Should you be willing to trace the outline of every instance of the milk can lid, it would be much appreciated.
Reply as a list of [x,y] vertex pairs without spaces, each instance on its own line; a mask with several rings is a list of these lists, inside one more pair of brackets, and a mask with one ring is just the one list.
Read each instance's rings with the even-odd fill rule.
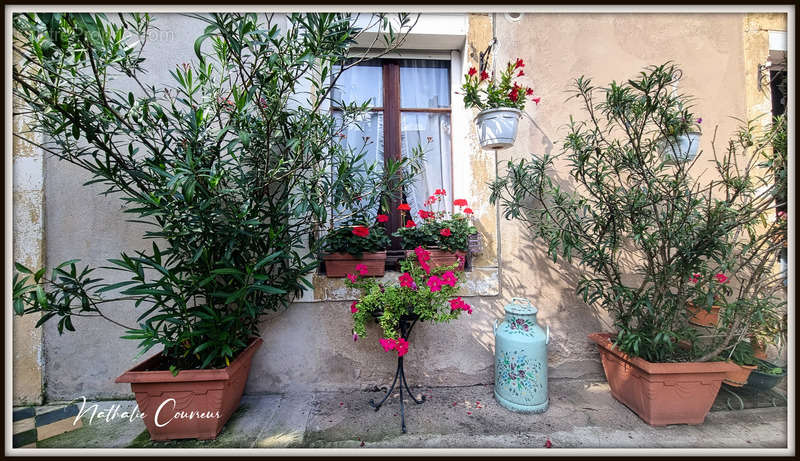
[[521,315],[534,315],[538,312],[537,308],[533,306],[529,300],[525,298],[520,298],[514,297],[511,301],[505,308],[506,313]]

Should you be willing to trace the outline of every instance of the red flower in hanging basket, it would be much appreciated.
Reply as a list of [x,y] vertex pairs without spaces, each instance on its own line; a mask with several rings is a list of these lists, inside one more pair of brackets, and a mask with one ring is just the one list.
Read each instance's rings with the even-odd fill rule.
[[352,229],[352,233],[357,236],[361,237],[365,237],[369,236],[369,228],[368,228],[364,226],[356,226]]

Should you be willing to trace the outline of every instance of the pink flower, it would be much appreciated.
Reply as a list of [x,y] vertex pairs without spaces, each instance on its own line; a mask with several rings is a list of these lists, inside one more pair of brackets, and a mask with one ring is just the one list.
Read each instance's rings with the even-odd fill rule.
[[527,88],[526,91],[526,95],[529,96],[533,95],[533,89],[531,88]]
[[695,121],[699,124],[703,123],[702,122],[702,118],[699,118]]
[[445,284],[451,286],[451,287],[455,287],[455,285],[458,280],[454,273],[451,271],[446,271],[446,272],[442,274],[441,279],[442,284]]
[[408,342],[403,338],[401,337],[396,340],[395,346],[398,352],[398,356],[401,357],[407,353],[409,346]]
[[394,340],[393,339],[381,338],[379,341],[384,350],[388,352],[390,350],[395,349],[396,345]]
[[355,266],[356,271],[357,271],[363,276],[368,274],[368,269],[366,265],[362,264],[359,264]]
[[407,287],[411,288],[415,286],[415,284],[413,278],[408,272],[404,272],[399,278],[399,280],[401,287]]
[[428,287],[429,287],[431,292],[436,292],[441,290],[442,282],[442,280],[438,277],[434,275],[429,278],[427,282]]
[[412,228],[416,227],[416,225],[414,221],[412,220],[407,220],[407,221],[405,225],[406,228]]
[[420,266],[422,267],[426,274],[430,274],[430,271],[431,269],[427,262],[424,261],[420,261]]
[[351,313],[357,313],[358,311],[357,305],[357,301],[353,301],[350,307]]
[[717,273],[715,276],[715,277],[719,283],[725,283],[728,281],[728,277],[722,273]]
[[[457,297],[457,298],[450,300],[451,309],[452,311],[459,310],[466,310],[470,314],[472,314],[472,310],[471,306],[463,301],[461,297]],[[515,325],[512,324],[512,329],[515,329]]]
[[355,283],[358,279],[358,276],[354,274],[349,273],[348,272],[347,277],[350,281]]
[[451,231],[449,228],[445,228],[440,231],[440,235],[447,237],[451,236]]
[[701,277],[701,274],[697,273],[693,273],[691,279],[690,277],[689,281],[696,284],[697,283],[698,283]]
[[420,263],[430,260],[430,253],[420,246],[418,246],[414,251],[417,256]]
[[541,99],[540,97],[538,98],[532,98],[532,101],[536,103],[536,105],[538,105]]
[[381,223],[387,222],[389,220],[389,216],[384,214],[381,214],[377,215],[377,221]]
[[358,338],[358,334],[354,332],[353,335],[353,341],[356,342]]

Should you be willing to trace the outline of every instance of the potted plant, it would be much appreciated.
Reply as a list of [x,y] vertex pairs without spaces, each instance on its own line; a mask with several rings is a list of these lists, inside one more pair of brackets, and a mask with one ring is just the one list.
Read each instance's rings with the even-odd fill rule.
[[688,322],[695,325],[705,327],[715,327],[719,320],[720,305],[725,296],[732,292],[726,285],[729,279],[723,272],[718,272],[712,276],[701,272],[693,272],[689,282],[694,284],[694,290],[695,295],[693,300],[687,302],[687,310],[691,315]]
[[[116,382],[130,382],[152,439],[214,438],[237,407],[248,376],[251,362],[260,344],[259,325],[265,314],[284,308],[309,285],[305,278],[317,267],[314,256],[322,243],[313,237],[326,217],[326,206],[348,206],[340,191],[364,173],[361,153],[339,143],[334,128],[345,129],[367,105],[349,104],[338,118],[322,108],[343,68],[338,65],[350,54],[349,46],[361,31],[348,14],[288,14],[284,32],[259,15],[229,13],[192,16],[207,27],[195,43],[197,61],[175,65],[173,87],[139,84],[146,60],[141,54],[154,19],[146,14],[130,14],[111,24],[102,14],[15,14],[14,97],[26,105],[31,118],[26,124],[46,141],[35,146],[90,173],[88,184],[102,185],[101,193],[119,196],[132,221],[150,226],[144,236],[153,244],[108,260],[107,268],[80,267],[77,260],[63,262],[48,272],[17,265],[13,283],[13,307],[17,315],[41,315],[37,326],[56,321],[59,333],[87,328],[90,316],[105,319],[125,330],[123,338],[139,342],[139,357],[156,347],[160,352],[122,374]],[[108,304],[139,310],[135,325],[116,320]],[[408,31],[408,15],[399,16],[402,31],[393,30],[388,44],[393,47]],[[125,77],[133,89],[122,91],[114,77]],[[294,88],[307,84],[306,92],[299,97]],[[377,24],[393,24],[380,15]]]
[[458,211],[452,214],[445,210],[446,191],[442,189],[436,189],[433,195],[428,198],[425,203],[426,209],[418,211],[419,220],[415,221],[405,219],[405,213],[411,209],[407,204],[401,204],[401,221],[406,221],[405,227],[399,229],[393,235],[401,238],[401,246],[406,251],[407,259],[416,259],[414,249],[421,247],[426,249],[431,255],[431,267],[448,266],[458,263],[459,270],[463,270],[469,246],[469,237],[477,232],[471,221],[472,210],[465,199],[457,199],[453,201],[453,206],[458,207]]
[[765,360],[757,360],[757,368],[750,373],[744,388],[759,392],[768,391],[777,385],[786,375],[786,369]]
[[361,296],[351,304],[350,311],[353,317],[353,340],[367,336],[366,326],[368,322],[377,321],[382,333],[379,342],[385,351],[396,351],[398,359],[397,370],[391,387],[379,403],[370,401],[376,412],[393,392],[396,384],[399,388],[402,432],[406,432],[404,416],[403,389],[407,391],[410,398],[417,404],[421,404],[425,399],[418,400],[414,397],[407,384],[404,373],[403,362],[404,355],[411,349],[409,338],[414,325],[418,322],[428,321],[438,323],[447,322],[456,318],[464,311],[471,314],[472,307],[456,295],[463,276],[457,265],[433,267],[431,263],[432,254],[420,246],[414,250],[415,258],[403,260],[401,264],[401,274],[395,283],[380,283],[373,279],[362,278],[357,273],[353,279],[349,279],[346,284],[361,291]]
[[465,76],[466,80],[462,87],[465,108],[477,107],[480,111],[476,118],[477,129],[481,145],[485,149],[502,149],[512,146],[515,141],[518,127],[518,123],[526,104],[526,96],[538,105],[541,97],[534,97],[532,88],[520,85],[514,80],[525,75],[524,70],[525,62],[518,58],[513,62],[508,62],[504,69],[497,78],[483,70],[479,73],[475,67],[471,67]]
[[[664,163],[657,140],[668,128],[667,120],[660,114],[677,112],[682,96],[673,96],[669,90],[680,73],[675,65],[668,63],[649,67],[637,77],[601,89],[584,76],[575,80],[573,93],[589,115],[585,121],[571,120],[560,156],[543,155],[507,163],[507,171],[491,184],[491,203],[501,202],[506,218],[520,219],[542,243],[553,261],[579,262],[583,274],[575,289],[586,302],[608,311],[614,320],[614,332],[590,334],[589,339],[597,344],[612,394],[650,424],[702,424],[728,371],[739,369],[737,365],[714,360],[726,350],[745,340],[751,325],[769,311],[779,311],[785,304],[785,287],[771,270],[780,246],[771,240],[780,229],[774,225],[763,226],[762,217],[781,204],[775,200],[777,164],[768,168],[765,163],[773,158],[771,145],[784,124],[757,136],[751,123],[741,127],[723,153],[714,152],[717,175],[693,178],[690,162]],[[731,294],[719,299],[720,317],[717,327],[701,335],[687,323],[686,304],[704,290],[689,281],[700,266],[705,274],[730,274]],[[566,156],[574,188],[565,188],[552,172],[554,158]]]
[[[324,259],[327,277],[344,277],[349,273],[358,273],[364,276],[383,276],[385,272],[386,252],[390,242],[382,225],[352,225],[336,229],[327,236]],[[379,214],[376,219],[379,224],[388,221],[389,217],[383,214]]]
[[754,356],[752,348],[748,342],[740,342],[722,353],[721,358],[733,364],[737,365],[737,369],[728,372],[723,382],[731,386],[738,387],[745,385],[751,372],[757,368],[757,360]]

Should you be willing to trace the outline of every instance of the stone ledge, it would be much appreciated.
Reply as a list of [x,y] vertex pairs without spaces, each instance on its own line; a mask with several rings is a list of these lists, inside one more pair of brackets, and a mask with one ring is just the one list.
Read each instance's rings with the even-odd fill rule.
[[[315,302],[338,301],[348,301],[357,299],[359,295],[358,290],[348,288],[345,284],[345,278],[331,278],[318,274],[313,274],[312,279],[313,290],[306,291],[301,298],[297,298],[294,302]],[[457,295],[466,297],[483,296],[499,296],[499,267],[477,267],[465,273],[467,277]],[[384,276],[376,279],[387,283],[396,281],[401,273],[396,271],[387,271]]]

